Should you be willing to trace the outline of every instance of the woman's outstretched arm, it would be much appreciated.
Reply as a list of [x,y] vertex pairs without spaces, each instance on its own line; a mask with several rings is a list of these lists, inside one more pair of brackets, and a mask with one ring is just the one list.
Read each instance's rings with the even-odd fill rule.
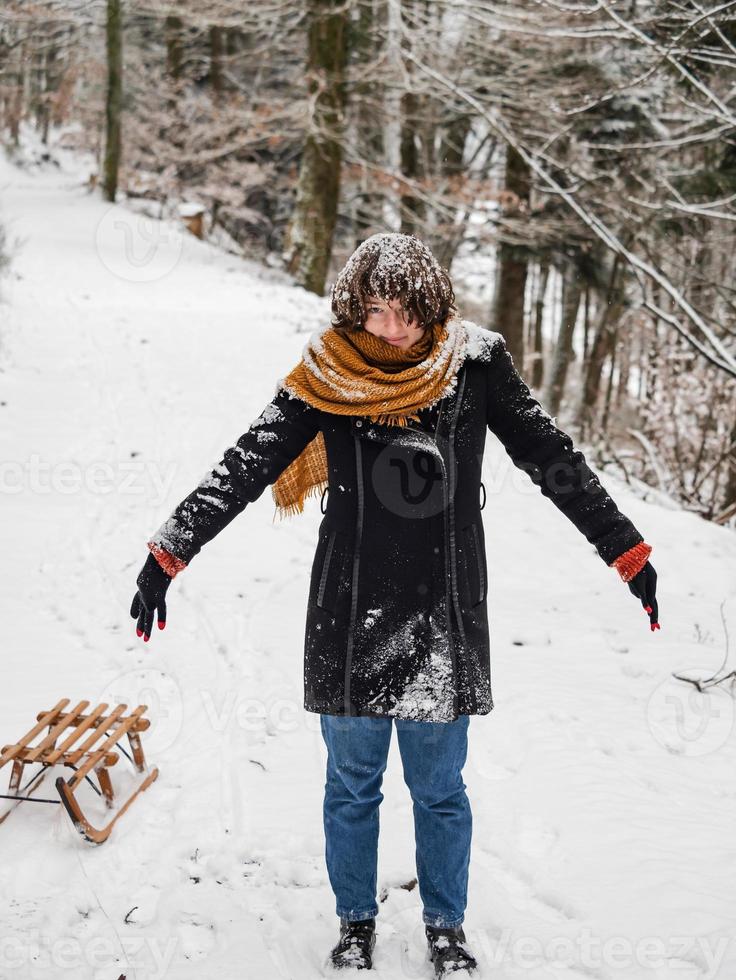
[[584,454],[573,446],[572,438],[556,426],[552,418],[533,395],[517,369],[502,337],[498,339],[491,349],[487,372],[487,425],[499,439],[516,467],[526,471],[540,490],[578,529],[595,548],[600,557],[610,566],[615,568],[627,583],[643,568],[652,549],[631,521],[618,508],[587,463]]
[[280,389],[234,445],[225,450],[222,458],[204,477],[195,489],[183,499],[148,541],[148,547],[164,570],[172,577],[182,570],[200,550],[265,490],[300,453],[319,431],[319,412],[298,398],[290,396],[284,389]]

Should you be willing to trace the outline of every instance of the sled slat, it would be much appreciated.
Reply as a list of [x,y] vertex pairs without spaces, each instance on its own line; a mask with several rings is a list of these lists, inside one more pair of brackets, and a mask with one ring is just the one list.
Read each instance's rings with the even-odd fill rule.
[[47,748],[54,745],[56,740],[61,732],[71,724],[73,723],[79,713],[89,706],[89,701],[80,701],[72,711],[59,715],[57,720],[48,734],[38,746],[33,746],[27,761],[31,762],[35,761],[42,752]]
[[64,742],[44,757],[43,761],[49,764],[55,764],[61,755],[69,749],[84,733],[89,728],[95,723],[108,707],[107,703],[102,703],[96,707],[90,715],[84,717]]
[[76,787],[84,777],[98,762],[107,749],[114,745],[132,726],[140,715],[147,710],[147,706],[143,705],[135,709],[133,713],[123,720],[102,745],[91,754],[74,774],[67,784],[72,788]]
[[79,713],[89,706],[89,701],[81,701],[73,709],[57,716],[54,726],[43,741],[33,746],[28,754],[28,762],[34,762],[42,752],[50,746],[55,744],[56,740],[62,732],[72,724]]
[[[15,757],[16,760],[25,764],[30,764],[34,763],[48,766],[56,764],[61,765],[69,764],[69,756],[66,754],[57,758],[52,762],[49,755],[50,750],[46,749],[44,753],[39,756],[30,757],[30,754],[34,749],[24,748]],[[107,766],[113,766],[118,763],[119,758],[118,754],[114,752],[109,752],[104,755],[103,764]],[[59,750],[52,750],[56,754]]]
[[[92,751],[92,746],[102,738],[105,734],[104,730],[98,726],[89,736],[77,749],[67,754],[67,761],[71,764],[76,765],[86,752]],[[111,724],[115,724],[127,708],[127,704],[121,704],[114,709],[110,716]]]
[[10,761],[38,735],[47,725],[52,724],[57,720],[58,714],[61,711],[69,704],[70,699],[64,698],[59,701],[52,709],[37,716],[38,723],[25,734],[17,743],[4,747],[0,759],[0,768]]
[[[116,716],[111,715],[107,716],[103,715],[96,718],[95,723],[96,727],[109,728],[114,721]],[[134,731],[146,731],[150,726],[150,720],[141,716],[134,727]],[[84,721],[90,716],[82,714],[79,721]],[[40,719],[44,713],[40,712],[37,717]]]

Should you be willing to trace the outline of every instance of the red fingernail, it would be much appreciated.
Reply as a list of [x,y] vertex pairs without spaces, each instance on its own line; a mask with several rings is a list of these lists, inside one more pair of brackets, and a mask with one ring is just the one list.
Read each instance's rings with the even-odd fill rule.
[[136,628],[136,633],[138,637],[142,636],[143,635],[142,631],[138,628]]
[[661,629],[660,623],[656,622],[652,624],[651,625],[651,630],[653,631],[656,629]]
[[150,635],[146,634],[145,636],[144,634],[144,642],[148,642]]
[[652,609],[652,607],[651,606],[647,606],[645,607],[645,611],[647,614],[651,613]]
[[165,621],[158,620],[158,625],[159,629],[164,629],[165,625]]

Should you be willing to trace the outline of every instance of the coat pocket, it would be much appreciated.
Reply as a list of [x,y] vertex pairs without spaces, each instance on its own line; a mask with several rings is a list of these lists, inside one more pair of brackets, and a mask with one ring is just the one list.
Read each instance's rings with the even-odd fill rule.
[[315,559],[315,600],[317,607],[333,613],[336,607],[343,569],[345,554],[343,535],[336,528],[326,532],[319,546]]
[[464,564],[465,568],[469,602],[471,607],[480,604],[487,596],[487,568],[484,544],[477,523],[472,523],[462,529],[462,536],[464,552]]

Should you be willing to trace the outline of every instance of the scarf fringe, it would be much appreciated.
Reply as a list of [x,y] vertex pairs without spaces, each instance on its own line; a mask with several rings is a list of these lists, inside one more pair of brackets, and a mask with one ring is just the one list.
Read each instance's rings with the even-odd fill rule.
[[274,523],[277,516],[281,519],[299,514],[303,512],[306,498],[312,496],[321,496],[328,484],[329,480],[322,481],[308,486],[299,499],[287,504],[277,504],[272,522]]
[[376,424],[396,424],[400,426],[406,426],[410,420],[420,422],[420,418],[415,412],[407,415],[397,415],[389,413],[384,413],[377,415],[369,415],[368,418]]

